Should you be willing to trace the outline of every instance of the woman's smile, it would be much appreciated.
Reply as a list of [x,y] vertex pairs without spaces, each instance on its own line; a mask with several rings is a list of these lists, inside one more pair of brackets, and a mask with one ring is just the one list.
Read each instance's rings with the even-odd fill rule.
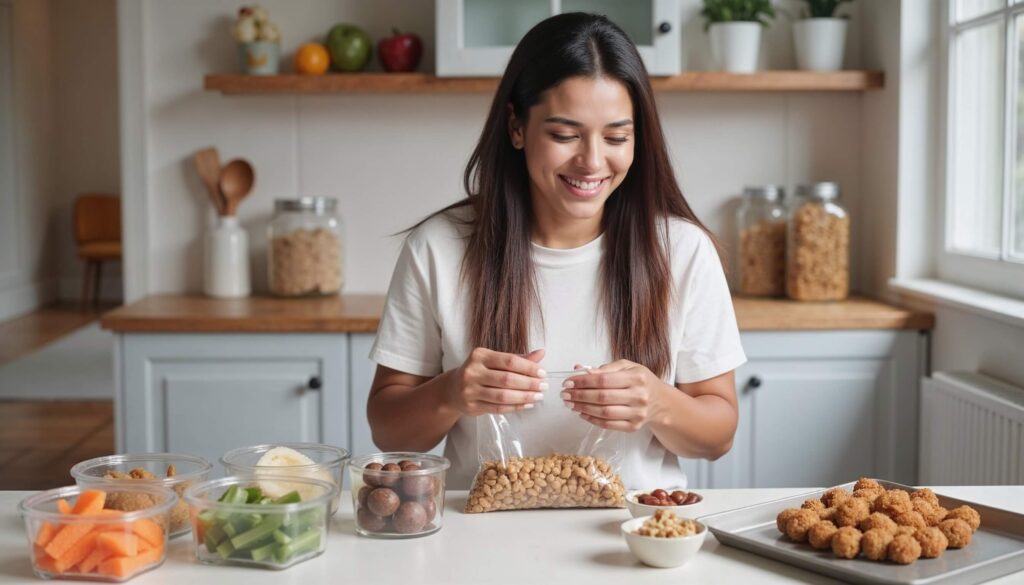
[[579,198],[589,199],[597,196],[603,189],[611,177],[609,176],[593,178],[582,178],[565,175],[558,175],[569,194]]

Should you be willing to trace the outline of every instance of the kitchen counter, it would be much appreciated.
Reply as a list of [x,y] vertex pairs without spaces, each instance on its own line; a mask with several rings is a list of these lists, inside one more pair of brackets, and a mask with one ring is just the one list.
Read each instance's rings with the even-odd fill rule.
[[[697,558],[677,569],[654,569],[641,564],[631,555],[618,529],[629,516],[627,510],[540,510],[467,515],[460,512],[467,492],[449,492],[442,530],[425,538],[388,541],[355,536],[350,497],[346,493],[333,523],[325,554],[281,572],[237,567],[202,566],[193,559],[191,535],[172,540],[165,565],[130,581],[134,584],[254,584],[369,583],[376,585],[430,583],[541,583],[598,585],[605,583],[618,585],[638,583],[839,583],[829,578],[723,545],[709,534]],[[29,492],[0,492],[0,582],[39,582],[33,578],[23,524],[17,516],[16,504]],[[1024,486],[936,487],[944,495],[1024,513]],[[706,514],[807,492],[810,488],[703,491]],[[995,584],[1024,583],[1024,571],[989,582]]]
[[[103,328],[117,332],[171,333],[182,332],[326,332],[355,333],[376,331],[384,301],[384,295],[346,295],[322,298],[287,299],[259,296],[242,299],[226,300],[184,295],[159,295],[149,297],[107,313],[100,320]],[[837,302],[800,302],[783,299],[760,299],[736,297],[734,303],[740,330],[747,331],[891,329],[928,330],[934,326],[934,316],[859,297]]]

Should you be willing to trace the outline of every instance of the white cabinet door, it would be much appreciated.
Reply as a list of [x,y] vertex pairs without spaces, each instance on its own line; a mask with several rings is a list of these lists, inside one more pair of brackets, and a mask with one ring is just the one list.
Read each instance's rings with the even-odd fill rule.
[[680,12],[678,0],[515,0],[436,0],[437,76],[498,76],[502,74],[515,46],[530,28],[550,15],[579,11],[604,14],[623,29],[637,45],[650,75],[674,75],[680,72],[681,56]]
[[118,355],[122,373],[117,396],[116,422],[119,452],[164,451],[198,454],[215,463],[226,450],[246,445],[295,441],[323,442],[348,448],[347,336],[271,334],[244,335],[224,334],[121,334]]
[[868,475],[914,485],[916,481],[917,384],[924,371],[927,337],[914,331],[863,331],[743,332],[742,339],[749,361],[736,371],[740,418],[731,452],[714,462],[683,460],[692,487],[729,488],[806,487],[834,485]]

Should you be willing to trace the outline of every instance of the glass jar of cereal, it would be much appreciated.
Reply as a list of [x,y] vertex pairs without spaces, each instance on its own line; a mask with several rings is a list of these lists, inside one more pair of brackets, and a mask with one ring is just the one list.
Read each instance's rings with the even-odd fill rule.
[[783,189],[773,184],[761,187],[746,187],[737,214],[739,260],[737,282],[739,294],[754,296],[782,296],[785,292],[785,271],[786,215],[783,203]]
[[275,213],[268,226],[268,269],[269,287],[272,294],[286,297],[335,295],[341,291],[343,283],[342,270],[342,234],[341,223],[335,212],[337,199],[320,197],[305,197],[297,199],[275,199]]
[[798,300],[816,301],[845,299],[849,293],[849,269],[850,223],[848,212],[839,202],[840,192],[839,185],[833,181],[797,186],[800,204],[791,211],[788,220],[787,237],[786,292],[789,297]]

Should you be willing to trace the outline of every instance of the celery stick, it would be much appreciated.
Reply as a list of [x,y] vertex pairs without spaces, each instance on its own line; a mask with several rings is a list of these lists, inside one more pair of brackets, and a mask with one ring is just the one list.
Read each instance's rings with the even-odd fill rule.
[[255,503],[263,497],[261,489],[258,487],[252,487],[248,488],[245,488],[246,496],[246,503]]
[[275,554],[275,558],[278,563],[284,563],[298,555],[317,550],[320,545],[321,532],[320,529],[310,529],[292,540],[292,542],[287,544],[282,544]]
[[290,543],[293,539],[279,529],[278,529],[273,532],[273,536],[276,542],[280,544],[286,544]]
[[297,503],[301,501],[301,498],[298,492],[294,490],[274,500],[274,504],[286,504]]
[[236,550],[232,543],[230,539],[225,540],[217,546],[217,553],[223,558],[228,558]]
[[263,561],[273,556],[280,544],[276,542],[270,542],[270,543],[257,548],[251,549],[250,554],[253,561]]
[[281,524],[282,520],[280,514],[273,514],[266,518],[259,525],[231,538],[232,545],[237,549],[244,549],[249,548],[265,537],[272,536],[272,534]]

